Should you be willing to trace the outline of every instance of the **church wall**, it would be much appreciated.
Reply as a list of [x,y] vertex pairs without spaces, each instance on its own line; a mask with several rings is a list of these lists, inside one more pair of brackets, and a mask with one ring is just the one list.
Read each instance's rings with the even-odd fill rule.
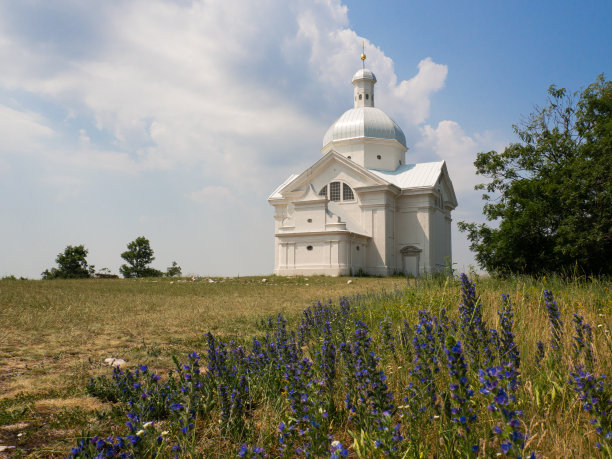
[[363,255],[367,249],[368,242],[366,238],[346,233],[337,233],[329,235],[321,234],[286,236],[277,238],[279,256],[275,264],[275,275],[298,275],[321,274],[337,276],[338,275],[348,275],[358,272],[363,265]]
[[365,146],[364,159],[365,167],[369,169],[374,169],[392,171],[396,170],[400,163],[400,161],[405,164],[405,152],[397,146],[372,143],[367,143],[366,141]]
[[431,195],[426,192],[416,192],[412,194],[405,194],[398,198],[397,204],[395,253],[396,259],[394,264],[396,271],[403,271],[403,258],[400,252],[405,246],[413,246],[421,250],[419,257],[419,275],[430,272],[435,264],[432,257],[435,250],[435,230],[437,226],[435,219],[435,211],[432,207]]
[[427,207],[420,207],[417,213],[417,217],[422,230],[422,251],[420,259],[420,265],[419,270],[421,274],[431,272],[432,265],[431,254],[432,256],[431,243],[431,208]]
[[411,246],[421,250],[419,257],[419,274],[423,274],[428,267],[426,256],[428,250],[429,240],[423,220],[423,208],[425,210],[428,202],[425,196],[416,194],[414,195],[403,195],[398,198],[396,208],[396,222],[395,253],[396,257],[394,267],[397,272],[402,272],[403,268],[403,257],[400,252],[407,246]]
[[346,141],[333,144],[333,150],[363,167],[370,169],[374,169],[394,171],[400,164],[405,164],[405,148],[396,141],[382,141],[379,139],[360,138],[359,140]]
[[446,195],[445,187],[440,187],[439,194],[431,195],[432,207],[433,211],[432,216],[433,229],[432,234],[432,244],[431,271],[443,271],[452,260],[452,254],[450,236],[451,227],[450,210],[443,208]]
[[331,212],[340,217],[342,221],[348,222],[351,229],[360,233],[369,234],[361,224],[362,219],[360,206],[361,202],[360,194],[354,189],[364,185],[362,178],[352,172],[351,170],[336,166],[328,169],[313,179],[312,184],[317,192],[332,181],[339,181],[346,184],[352,188],[355,199],[352,201],[328,202],[328,207]]
[[394,200],[393,196],[387,191],[382,190],[380,191],[361,192],[362,226],[366,234],[372,237],[369,245],[366,257],[366,266],[365,270],[368,274],[377,275],[390,275],[393,271],[393,266],[388,264],[393,258],[393,244],[389,245],[389,238],[388,231],[393,238],[393,222]]
[[324,231],[326,221],[325,204],[324,202],[311,205],[296,205],[293,218],[294,231],[298,232],[311,231]]
[[361,143],[357,144],[346,144],[334,145],[334,150],[338,153],[347,158],[362,166],[363,166],[364,162],[364,145]]

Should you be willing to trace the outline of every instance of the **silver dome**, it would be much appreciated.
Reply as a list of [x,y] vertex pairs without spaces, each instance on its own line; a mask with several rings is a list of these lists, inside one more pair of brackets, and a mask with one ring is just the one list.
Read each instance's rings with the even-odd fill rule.
[[333,123],[326,133],[323,139],[323,147],[333,141],[337,141],[356,138],[375,138],[395,140],[406,148],[406,139],[404,134],[400,127],[385,113],[380,109],[373,107],[361,107],[348,110]]
[[354,82],[357,80],[364,79],[368,79],[373,80],[375,84],[377,82],[376,78],[372,71],[364,68],[359,70],[354,74],[352,78],[352,82]]

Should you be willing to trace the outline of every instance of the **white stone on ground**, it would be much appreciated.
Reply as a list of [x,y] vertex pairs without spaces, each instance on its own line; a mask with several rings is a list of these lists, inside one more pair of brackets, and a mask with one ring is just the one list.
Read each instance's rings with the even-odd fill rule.
[[120,368],[126,364],[127,363],[125,360],[121,359],[117,359],[110,357],[112,358],[107,358],[103,361],[108,365],[114,367],[118,367]]

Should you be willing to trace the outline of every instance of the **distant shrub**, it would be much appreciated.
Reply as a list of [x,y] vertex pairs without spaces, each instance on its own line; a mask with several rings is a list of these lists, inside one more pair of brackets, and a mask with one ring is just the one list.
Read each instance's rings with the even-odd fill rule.
[[166,277],[180,277],[182,273],[181,267],[179,266],[178,265],[176,261],[173,261],[171,266],[167,268],[166,275]]
[[68,245],[63,253],[58,254],[56,261],[58,267],[46,270],[41,274],[42,278],[48,280],[61,278],[68,279],[91,278],[96,268],[92,265],[88,265],[86,258],[89,251],[82,245],[74,246]]

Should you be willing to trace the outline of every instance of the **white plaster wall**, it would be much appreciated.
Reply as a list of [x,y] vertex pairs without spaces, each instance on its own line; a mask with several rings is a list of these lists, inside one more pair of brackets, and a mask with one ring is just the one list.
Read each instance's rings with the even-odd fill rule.
[[[321,266],[330,265],[330,247],[328,243],[322,242],[315,242],[306,241],[295,243],[295,266]],[[312,247],[312,250],[308,250],[307,247]]]
[[[383,144],[366,142],[364,145],[364,167],[370,169],[374,169],[390,171],[396,170],[401,161],[403,165],[405,162],[405,152],[399,143],[396,145],[387,145]],[[381,158],[377,159],[379,155]]]
[[[400,163],[405,164],[405,156],[406,148],[394,140],[362,138],[364,137],[340,142],[335,142],[322,150],[323,155],[331,149],[362,166],[369,169],[375,169],[392,171],[396,170]],[[380,155],[380,160],[376,157]]]
[[[374,107],[374,84],[372,80],[364,79],[353,82],[354,90],[354,107]],[[366,93],[369,96],[366,100]],[[362,95],[361,99],[359,99],[359,95]]]
[[332,149],[341,155],[362,166],[363,168],[364,160],[364,154],[365,148],[362,140],[356,140],[352,142],[344,142],[334,143],[332,147],[322,150],[322,153],[325,154],[331,149]]
[[[275,265],[275,275],[303,275],[314,274],[339,275],[348,275],[359,270],[354,268],[353,259],[357,266],[362,262],[358,255],[364,251],[368,242],[366,238],[352,236],[347,233],[328,234],[298,235],[279,238],[279,258]],[[355,248],[358,244],[360,248],[359,252]],[[312,246],[312,250],[308,250],[308,246]]]
[[326,220],[325,203],[319,203],[312,205],[296,205],[294,215],[293,214],[294,231],[298,232],[313,231],[324,231],[325,229]]

